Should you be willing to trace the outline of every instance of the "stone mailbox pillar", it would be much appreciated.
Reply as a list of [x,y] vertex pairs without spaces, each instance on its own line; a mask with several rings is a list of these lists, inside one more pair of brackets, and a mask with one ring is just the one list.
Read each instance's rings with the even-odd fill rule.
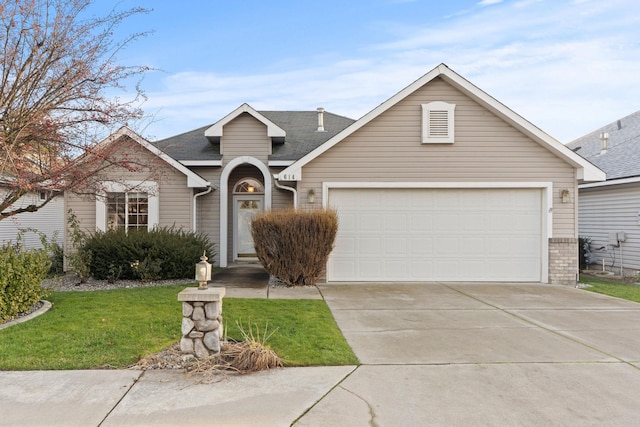
[[178,294],[178,300],[183,302],[182,337],[180,344],[181,351],[186,355],[194,355],[199,358],[219,354],[223,337],[222,314],[222,300],[225,294],[225,288],[220,287],[207,289],[187,288]]

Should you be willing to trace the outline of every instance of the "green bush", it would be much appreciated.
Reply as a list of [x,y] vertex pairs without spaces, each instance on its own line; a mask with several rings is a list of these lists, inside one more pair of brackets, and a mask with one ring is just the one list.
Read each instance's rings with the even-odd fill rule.
[[63,262],[64,258],[64,254],[62,246],[55,242],[51,242],[49,247],[51,263],[51,266],[48,273],[50,275],[56,276],[64,273]]
[[252,220],[252,234],[257,255],[261,263],[271,275],[283,281],[289,286],[297,286],[314,285],[323,272],[328,258],[332,250],[338,227],[337,213],[332,210],[317,210],[309,211],[282,210],[260,213]]
[[77,217],[70,208],[69,208],[67,221],[70,238],[73,250],[69,253],[65,255],[71,268],[79,278],[81,283],[83,283],[89,278],[90,274],[89,268],[91,260],[91,251],[83,250],[88,236],[80,227],[80,223]]
[[0,321],[14,317],[19,313],[27,311],[37,302],[48,295],[48,291],[41,286],[51,265],[50,253],[45,249],[20,250],[18,246],[6,244],[0,248]]
[[96,279],[114,281],[120,279],[147,280],[175,279],[190,278],[194,276],[194,267],[205,249],[209,258],[213,258],[215,254],[213,245],[203,234],[186,231],[172,227],[162,227],[150,231],[142,230],[130,230],[126,232],[122,230],[115,230],[95,233],[87,238],[81,250],[90,254],[89,268],[91,276]]
[[588,266],[587,262],[592,260],[587,260],[587,248],[589,248],[591,243],[591,238],[587,237],[579,236],[578,243],[579,241],[579,266],[580,270],[587,270]]

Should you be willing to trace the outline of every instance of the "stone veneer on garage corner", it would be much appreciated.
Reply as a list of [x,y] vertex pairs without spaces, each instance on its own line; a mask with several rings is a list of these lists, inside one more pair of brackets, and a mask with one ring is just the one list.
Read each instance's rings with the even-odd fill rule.
[[199,358],[219,354],[223,335],[222,316],[222,302],[225,292],[225,288],[210,288],[201,290],[197,288],[186,288],[178,294],[178,300],[183,302],[182,337],[180,344],[181,351],[186,355],[194,355]]

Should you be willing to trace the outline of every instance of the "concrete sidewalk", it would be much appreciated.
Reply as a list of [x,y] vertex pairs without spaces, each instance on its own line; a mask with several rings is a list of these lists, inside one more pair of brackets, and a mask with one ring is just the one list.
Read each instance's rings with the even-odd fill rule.
[[0,425],[118,426],[175,425],[202,426],[374,426],[471,425],[640,425],[640,304],[566,287],[531,284],[330,284],[319,288],[362,366],[288,368],[241,376],[229,375],[206,385],[178,371],[92,371],[0,372]]

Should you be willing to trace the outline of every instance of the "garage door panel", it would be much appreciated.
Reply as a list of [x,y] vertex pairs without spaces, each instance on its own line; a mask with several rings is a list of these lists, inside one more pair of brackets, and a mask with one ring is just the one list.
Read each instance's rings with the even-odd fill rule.
[[529,230],[536,229],[538,226],[540,221],[539,216],[530,214],[515,214],[510,218],[509,225],[509,231],[515,232],[521,234],[530,234]]
[[460,252],[466,259],[478,257],[482,256],[482,254],[486,252],[486,239],[482,237],[465,237],[461,239],[461,248]]
[[407,222],[409,227],[415,234],[424,234],[431,233],[433,229],[433,220],[432,216],[428,213],[423,211],[419,211],[416,215],[410,215]]
[[410,255],[414,257],[419,257],[421,256],[427,258],[433,255],[434,251],[433,238],[429,237],[415,236],[409,239],[409,245]]
[[339,235],[335,238],[334,248],[331,254],[334,254],[336,258],[343,256],[349,256],[355,258],[357,254],[356,247],[356,242],[354,237],[350,237]]
[[456,233],[461,226],[461,218],[459,214],[452,212],[446,212],[440,213],[433,214],[433,229],[435,233],[441,234],[452,233]]
[[385,212],[383,215],[383,230],[378,230],[386,234],[395,234],[396,232],[400,232],[404,233],[406,231],[407,219],[407,215],[403,212]]
[[388,256],[398,256],[402,257],[407,256],[408,253],[407,242],[406,238],[391,237],[384,240],[384,254]]
[[383,273],[382,266],[379,260],[375,259],[363,259],[358,266],[358,271],[359,277],[363,277],[367,280],[381,280],[379,279],[375,279],[381,277]]
[[489,281],[493,280],[512,281],[540,281],[542,260],[541,189],[344,189],[329,190],[329,205],[338,209],[339,229],[335,247],[328,264],[327,276],[330,281],[384,280],[389,281]]
[[368,212],[364,212],[358,217],[353,228],[359,232],[376,231],[380,231],[382,225],[382,221],[381,214],[377,212],[372,211]]
[[380,254],[383,247],[384,241],[381,237],[373,237],[369,238],[358,238],[356,247],[358,248],[358,253],[363,256],[372,255],[377,257]]

